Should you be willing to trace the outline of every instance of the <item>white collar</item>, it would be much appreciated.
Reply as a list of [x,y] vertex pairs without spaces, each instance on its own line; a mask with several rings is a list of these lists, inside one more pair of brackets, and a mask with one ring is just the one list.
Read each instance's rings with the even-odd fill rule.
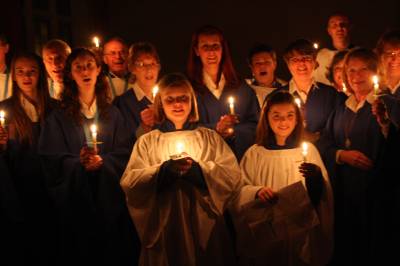
[[26,97],[21,94],[20,97],[20,101],[21,105],[25,112],[32,122],[37,122],[39,119],[39,115],[35,107]]
[[308,95],[311,91],[312,90],[315,88],[319,89],[319,87],[317,83],[313,78],[313,80],[311,84],[311,87],[308,93],[308,94],[307,94],[299,89],[297,86],[297,85],[293,78],[289,81],[289,93],[293,95],[296,91],[299,96],[300,96],[303,103],[305,103],[307,99]]
[[359,110],[364,106],[365,102],[367,102],[371,104],[375,101],[375,97],[372,91],[367,95],[366,99],[360,102],[357,101],[355,95],[353,94],[350,95],[345,102],[346,107],[348,108],[355,113]]
[[219,82],[218,85],[216,84],[215,83],[210,76],[209,74],[204,71],[203,72],[203,81],[206,86],[214,95],[217,99],[219,99],[225,86],[226,82],[224,75],[222,74]]
[[85,103],[80,100],[79,99],[81,106],[81,112],[87,119],[91,119],[94,118],[97,112],[97,106],[96,97],[90,107]]
[[151,102],[153,102],[153,99],[149,99],[146,95],[143,90],[138,84],[136,81],[132,86],[132,88],[138,101],[140,101],[145,97]]

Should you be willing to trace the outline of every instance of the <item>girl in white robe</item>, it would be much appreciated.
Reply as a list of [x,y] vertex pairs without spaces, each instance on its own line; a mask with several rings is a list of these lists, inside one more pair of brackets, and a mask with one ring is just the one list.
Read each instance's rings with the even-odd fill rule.
[[121,184],[125,192],[130,213],[138,231],[142,246],[140,265],[234,265],[233,246],[226,228],[223,217],[224,212],[239,190],[240,184],[240,170],[234,155],[222,138],[213,130],[195,126],[198,119],[196,101],[192,87],[185,77],[179,74],[171,74],[164,77],[158,85],[159,91],[154,102],[156,119],[160,124],[159,128],[140,137],[135,144],[130,160],[121,180]]
[[264,106],[257,130],[257,143],[248,149],[243,158],[240,165],[243,179],[245,184],[242,188],[238,202],[235,222],[237,227],[238,235],[237,243],[239,256],[243,265],[326,265],[329,261],[332,251],[333,202],[331,188],[326,170],[317,150],[311,143],[305,142],[307,147],[301,148],[300,141],[302,130],[302,118],[292,96],[288,92],[280,91],[270,96]]

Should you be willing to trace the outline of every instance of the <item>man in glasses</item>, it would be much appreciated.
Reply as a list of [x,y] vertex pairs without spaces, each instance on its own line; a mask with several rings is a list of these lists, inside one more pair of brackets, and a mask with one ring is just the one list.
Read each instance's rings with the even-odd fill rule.
[[125,42],[121,38],[117,37],[113,37],[104,44],[103,51],[103,62],[108,66],[107,80],[109,84],[113,98],[122,94],[129,88],[129,81],[130,77],[127,65],[128,48]]

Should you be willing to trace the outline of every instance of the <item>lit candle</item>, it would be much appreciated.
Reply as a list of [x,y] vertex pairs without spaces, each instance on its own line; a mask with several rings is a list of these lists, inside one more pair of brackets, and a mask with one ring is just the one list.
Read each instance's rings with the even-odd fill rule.
[[347,91],[347,89],[345,84],[343,81],[342,86],[342,90],[345,94]]
[[184,149],[184,144],[182,142],[178,141],[176,144],[176,150],[178,155],[181,155],[183,153]]
[[97,147],[97,128],[96,124],[92,124],[90,127],[91,135],[92,133],[92,139],[93,147],[96,151]]
[[96,48],[99,48],[100,46],[100,41],[98,37],[96,35],[93,39],[93,42]]
[[317,50],[319,48],[319,44],[315,42],[314,44],[313,42],[313,47]]
[[372,78],[373,83],[374,87],[374,94],[375,96],[378,95],[379,85],[379,80],[377,75],[374,75]]
[[232,96],[228,98],[229,106],[230,110],[230,114],[233,115],[235,114],[234,105],[234,96],[233,98]]
[[308,144],[305,142],[303,142],[302,145],[302,149],[303,161],[306,162],[306,157],[308,153]]
[[153,100],[154,100],[159,90],[158,86],[157,85],[153,87],[152,92]]
[[301,108],[301,100],[299,98],[295,98],[294,100],[296,104],[298,107],[299,108]]
[[0,124],[4,129],[5,123],[5,113],[2,109],[0,112]]

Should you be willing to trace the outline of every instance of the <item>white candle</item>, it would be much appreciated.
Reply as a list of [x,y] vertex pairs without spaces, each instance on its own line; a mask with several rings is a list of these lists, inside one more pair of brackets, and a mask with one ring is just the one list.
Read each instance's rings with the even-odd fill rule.
[[233,98],[232,96],[228,98],[229,106],[230,110],[230,114],[233,115],[235,114],[234,105],[234,96]]
[[97,147],[97,128],[96,124],[92,124],[90,127],[91,135],[92,133],[92,138],[93,148],[96,149]]
[[100,41],[98,37],[96,35],[93,39],[93,42],[96,48],[99,48],[100,46]]
[[308,153],[308,144],[305,142],[303,142],[302,145],[302,149],[303,161],[306,162],[306,157]]
[[2,109],[0,112],[0,124],[4,129],[5,123],[5,113]]
[[347,91],[347,89],[345,84],[343,81],[342,86],[342,90],[345,94]]
[[374,75],[372,78],[373,83],[374,87],[374,94],[375,96],[378,95],[379,85],[379,79],[377,75]]
[[301,108],[301,100],[299,98],[295,98],[294,100],[296,104],[298,107],[299,108]]
[[319,48],[319,44],[315,42],[314,44],[313,42],[313,46],[316,50],[317,49]]
[[154,100],[159,90],[158,86],[157,85],[153,87],[152,92],[153,100]]

